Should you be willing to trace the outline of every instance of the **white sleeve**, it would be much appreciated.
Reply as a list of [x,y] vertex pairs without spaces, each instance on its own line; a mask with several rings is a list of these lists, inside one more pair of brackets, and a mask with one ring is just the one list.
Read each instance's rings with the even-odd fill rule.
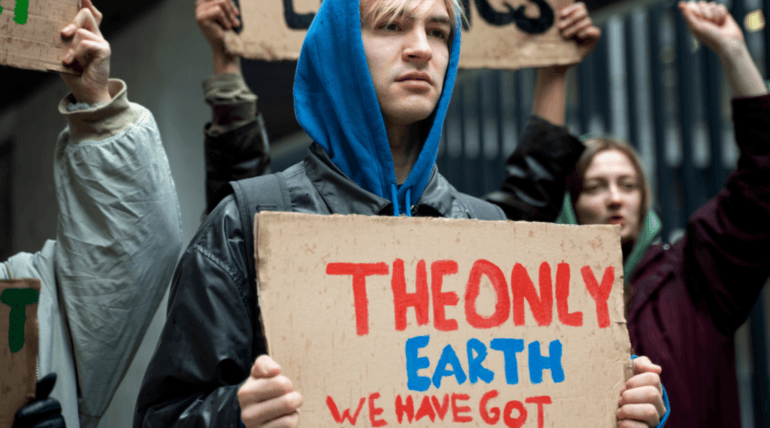
[[168,286],[182,245],[181,214],[175,187],[155,119],[148,109],[128,101],[124,82],[114,79],[110,83],[112,102],[86,110],[66,111],[71,95],[61,101],[59,108],[70,124],[61,134],[57,143],[54,168],[59,212],[55,261],[60,298],[71,336],[81,397],[79,407],[81,420],[98,422],[125,373]]

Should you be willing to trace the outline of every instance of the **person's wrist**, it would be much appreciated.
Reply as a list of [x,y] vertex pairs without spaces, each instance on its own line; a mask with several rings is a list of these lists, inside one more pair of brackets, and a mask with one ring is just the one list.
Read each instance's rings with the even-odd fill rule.
[[745,42],[739,41],[725,41],[715,50],[717,55],[725,65],[732,66],[743,63],[747,60],[751,61],[751,57]]
[[91,105],[100,104],[104,104],[109,103],[112,99],[112,97],[107,86],[95,91],[78,91],[77,93],[73,91],[72,94],[76,102],[81,103],[85,103]]
[[567,65],[555,65],[538,68],[542,76],[551,79],[564,78],[571,67],[572,63]]
[[215,50],[213,53],[213,61],[215,74],[237,74],[241,73],[240,62],[240,58],[237,56],[231,55],[225,52]]

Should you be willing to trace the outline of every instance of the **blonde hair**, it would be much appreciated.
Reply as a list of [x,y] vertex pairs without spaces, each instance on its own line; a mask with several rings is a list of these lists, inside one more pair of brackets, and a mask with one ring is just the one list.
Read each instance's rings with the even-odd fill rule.
[[594,157],[601,152],[611,150],[616,150],[624,154],[629,160],[636,171],[642,195],[640,210],[640,227],[643,222],[646,214],[652,203],[652,195],[640,158],[633,147],[621,140],[609,138],[590,138],[584,141],[586,148],[577,163],[574,172],[567,178],[567,189],[570,195],[572,206],[574,207],[580,194],[583,190],[583,178]]
[[[406,10],[415,2],[418,4],[424,1],[432,1],[430,0],[368,0],[369,4],[366,8],[364,4],[367,0],[360,0],[361,25],[373,25],[387,16],[391,20],[398,16],[404,15]],[[451,22],[456,22],[458,14],[463,21],[467,21],[463,7],[459,4],[460,0],[431,0],[434,1],[444,1],[446,5],[450,18]],[[452,35],[454,35],[455,28],[453,25],[452,30]]]

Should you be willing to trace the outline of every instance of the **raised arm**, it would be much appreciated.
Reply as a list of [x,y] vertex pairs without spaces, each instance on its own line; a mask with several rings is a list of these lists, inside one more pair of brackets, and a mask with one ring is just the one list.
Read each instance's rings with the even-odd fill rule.
[[680,3],[680,8],[692,34],[720,57],[736,98],[732,100],[735,140],[741,152],[736,171],[732,173],[723,190],[700,209],[689,219],[685,237],[670,249],[682,252],[682,259],[686,268],[688,289],[694,300],[705,302],[717,327],[730,335],[746,318],[770,273],[770,154],[770,100],[760,74],[750,57],[738,24],[722,6],[712,3]]
[[242,75],[239,58],[226,52],[224,41],[224,35],[240,25],[239,12],[232,0],[196,0],[196,21],[211,47],[215,74],[207,78],[203,84],[205,100],[212,108],[212,119],[204,128],[205,139],[204,143],[206,168],[206,214],[210,213],[224,197],[231,193],[229,182],[269,173],[270,158],[269,153],[269,143],[262,116],[257,109],[257,96],[248,88]]
[[59,104],[59,110],[67,118],[68,126],[60,135],[56,149],[54,171],[59,212],[55,253],[55,262],[59,296],[71,340],[77,372],[81,426],[95,426],[124,375],[166,290],[182,245],[181,215],[174,184],[155,120],[149,110],[128,101],[125,82],[110,78],[110,46],[99,31],[101,15],[88,0],[82,0],[83,6],[72,23],[62,30],[62,37],[73,39],[72,48],[62,61],[82,74],[61,74],[71,91]]
[[[533,108],[533,116],[520,138],[517,146],[506,162],[506,178],[498,190],[487,195],[485,199],[501,207],[509,219],[550,222],[555,221],[561,209],[565,187],[565,178],[571,172],[584,149],[584,145],[569,133],[564,124],[566,96],[566,74],[571,66],[551,66],[538,69]],[[579,2],[559,10],[557,25],[563,38],[576,41],[581,61],[593,50],[602,32],[594,26],[583,3]]]

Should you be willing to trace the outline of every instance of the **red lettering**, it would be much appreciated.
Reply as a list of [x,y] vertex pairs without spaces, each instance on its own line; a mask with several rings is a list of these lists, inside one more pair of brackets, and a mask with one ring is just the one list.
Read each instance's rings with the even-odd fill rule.
[[490,425],[495,425],[499,421],[500,417],[500,412],[499,408],[495,407],[491,408],[489,412],[486,407],[489,400],[498,396],[498,390],[491,390],[483,395],[480,401],[480,414],[483,421]]
[[388,425],[386,421],[382,419],[376,419],[376,417],[385,411],[381,408],[376,407],[374,401],[380,397],[380,393],[378,392],[370,395],[369,398],[369,417],[372,427],[380,427]]
[[440,420],[444,421],[444,418],[448,411],[449,407],[449,395],[445,394],[442,401],[440,405],[436,396],[431,396],[431,400],[433,405]]
[[366,290],[366,277],[372,275],[388,275],[388,266],[384,263],[328,263],[326,271],[327,275],[352,275],[356,318],[356,331],[359,336],[368,335],[368,300]]
[[426,325],[429,320],[429,292],[427,284],[427,277],[425,261],[421,260],[418,262],[416,276],[416,293],[406,293],[406,284],[404,272],[404,261],[400,259],[395,259],[393,266],[392,288],[394,297],[395,320],[396,330],[401,331],[405,330],[407,323],[407,308],[411,306],[415,308],[417,323],[419,325]]
[[[523,426],[526,421],[527,416],[527,412],[523,404],[519,401],[512,400],[508,402],[505,407],[503,415],[504,422],[507,427],[512,428],[519,428]],[[516,418],[512,418],[511,414],[514,409],[519,412],[519,416]]]
[[597,314],[598,324],[600,328],[605,328],[609,326],[610,322],[607,301],[611,291],[615,276],[614,267],[611,266],[606,268],[602,279],[601,285],[598,284],[593,272],[589,266],[585,266],[581,268],[581,273],[587,288],[590,294],[595,301]]
[[[429,396],[425,396],[423,399],[421,404],[417,412],[416,417],[417,422],[422,418],[428,416],[432,423],[435,419],[436,415],[430,401]],[[447,405],[448,407],[448,400],[445,400]],[[443,413],[441,418],[443,421]]]
[[538,407],[538,428],[544,428],[544,410],[543,408],[544,404],[552,404],[551,396],[536,396],[534,397],[530,397],[524,400],[527,403],[536,403]]
[[530,308],[536,321],[539,326],[547,326],[551,324],[553,309],[553,299],[550,270],[550,266],[544,261],[540,267],[539,275],[540,297],[539,297],[525,267],[519,263],[515,264],[512,273],[513,309],[514,325],[521,326],[525,324],[524,299],[529,302]]
[[414,407],[413,400],[411,395],[407,395],[406,400],[406,404],[403,403],[402,396],[398,395],[395,402],[396,413],[399,424],[402,424],[404,414],[406,414],[409,423],[411,424],[413,420],[414,416]]
[[453,422],[470,422],[474,419],[468,415],[462,415],[459,413],[469,413],[471,409],[469,406],[458,406],[456,402],[460,400],[465,401],[470,399],[470,396],[466,394],[458,394],[452,393],[451,404],[452,402],[452,408]]
[[458,329],[458,324],[456,320],[452,319],[446,319],[445,310],[444,306],[452,306],[458,304],[459,298],[455,292],[442,292],[443,277],[447,275],[456,274],[458,271],[458,266],[456,262],[451,260],[434,261],[431,265],[431,284],[433,300],[434,318],[434,324],[435,328],[441,331],[453,331]]
[[570,274],[570,268],[569,264],[562,262],[557,265],[556,282],[556,290],[555,290],[557,306],[557,311],[559,320],[563,325],[576,326],[583,326],[583,315],[580,311],[572,313],[569,313],[568,304],[569,290]]
[[[510,298],[507,289],[507,285],[505,277],[502,271],[494,264],[484,259],[480,259],[475,262],[472,268],[466,288],[465,301],[465,310],[468,323],[472,326],[480,329],[496,327],[501,325],[508,319],[510,312]],[[497,295],[494,315],[485,318],[477,313],[476,302],[480,292],[480,284],[482,275],[486,275],[490,280]]]
[[359,414],[366,400],[363,396],[360,401],[357,409],[354,415],[351,417],[350,413],[350,409],[345,409],[340,417],[339,410],[331,396],[327,396],[327,400],[326,401],[327,405],[330,410],[333,417],[336,422],[341,424],[347,418],[351,425],[355,425]]

